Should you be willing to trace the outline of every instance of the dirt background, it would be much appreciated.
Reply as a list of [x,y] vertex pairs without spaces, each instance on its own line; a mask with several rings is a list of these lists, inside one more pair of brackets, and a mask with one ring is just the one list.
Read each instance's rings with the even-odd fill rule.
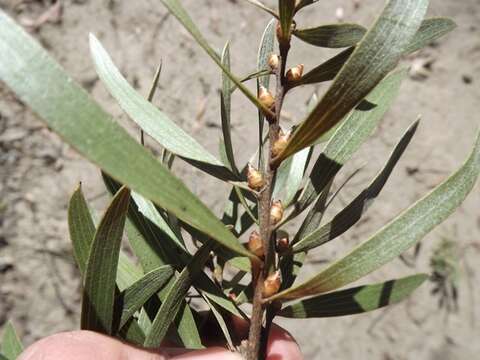
[[[42,123],[9,92],[4,85],[0,84],[0,329],[7,319],[12,319],[26,345],[45,335],[78,327],[80,292],[78,274],[72,261],[66,221],[67,201],[77,183],[82,180],[89,202],[100,211],[106,198],[97,170],[44,128]],[[402,86],[401,94],[375,134],[340,173],[337,184],[359,166],[367,164],[334,204],[333,209],[338,210],[356,195],[382,165],[397,140],[410,123],[421,113],[423,119],[415,138],[377,201],[360,224],[336,241],[313,253],[302,275],[306,276],[324,265],[317,263],[339,257],[438,183],[461,164],[473,142],[479,124],[480,84],[480,0],[431,0],[429,16],[451,16],[459,26],[454,32],[405,62],[414,65],[415,70]],[[34,35],[72,75],[108,110],[124,124],[128,121],[97,79],[88,51],[88,32],[98,36],[124,74],[142,93],[146,93],[158,61],[163,58],[164,67],[155,103],[213,153],[217,154],[220,121],[218,104],[219,70],[157,1],[62,0],[62,13],[57,14],[49,1],[0,0],[0,6],[25,26],[36,27]],[[425,238],[418,257],[410,266],[397,259],[362,282],[396,277],[429,270],[429,259],[443,237],[454,241],[460,252],[459,309],[455,313],[438,308],[438,298],[430,294],[434,284],[428,282],[407,301],[390,309],[353,317],[281,322],[299,341],[307,359],[474,359],[480,351],[480,311],[476,303],[480,301],[479,280],[480,189],[478,184],[463,206],[447,221]],[[220,49],[226,40],[231,40],[234,72],[243,75],[254,68],[258,43],[269,16],[241,0],[184,0],[185,5],[211,44]],[[299,14],[298,23],[305,27],[335,21],[341,7],[345,20],[369,26],[380,11],[384,1],[361,0],[357,9],[353,1],[321,1]],[[256,146],[256,111],[238,93],[234,99],[233,134],[241,162],[246,161]],[[225,186],[177,163],[173,170],[209,205],[219,214],[228,190]],[[308,69],[332,55],[332,51],[313,48],[294,40],[290,64],[303,62]],[[287,126],[301,119],[307,99],[314,90],[324,91],[327,85],[296,90],[286,101]],[[41,16],[50,9],[48,21],[40,24]],[[264,1],[274,7],[275,0]],[[419,80],[419,70],[426,76]]]

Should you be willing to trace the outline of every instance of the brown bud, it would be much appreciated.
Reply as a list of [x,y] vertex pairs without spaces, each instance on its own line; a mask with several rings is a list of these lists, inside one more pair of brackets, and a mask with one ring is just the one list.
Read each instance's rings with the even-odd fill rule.
[[252,189],[257,191],[262,189],[264,187],[265,183],[264,177],[263,177],[262,173],[255,168],[250,164],[248,164],[247,169],[247,178],[248,186]]
[[274,201],[271,207],[270,212],[270,221],[272,225],[276,225],[277,224],[282,220],[284,211],[283,205],[281,201],[277,200],[278,201]]
[[268,58],[268,63],[269,67],[273,70],[275,70],[278,68],[279,64],[279,56],[276,54],[271,54]]
[[[277,22],[276,31],[277,39],[279,43],[284,44],[289,43],[291,38],[291,30],[287,35],[283,34],[282,28],[280,22]],[[292,23],[291,29],[293,28],[293,24]]]
[[304,65],[302,64],[300,64],[288,70],[286,76],[288,81],[291,82],[295,82],[300,80],[303,74],[304,69]]
[[280,233],[279,233],[277,238],[276,249],[279,254],[283,254],[287,252],[289,248],[289,238],[287,233],[282,233],[284,232]]
[[263,257],[264,255],[263,241],[262,240],[259,233],[255,230],[250,234],[250,235],[248,243],[248,249],[257,256],[259,257]]
[[233,301],[235,302],[237,298],[237,295],[233,292],[229,292],[228,297],[229,298]]
[[269,91],[263,86],[261,86],[259,90],[258,100],[266,107],[270,109],[275,105],[275,99]]
[[266,298],[270,297],[274,295],[279,291],[281,284],[281,278],[280,271],[276,271],[276,272],[268,276],[264,282],[263,297]]
[[278,139],[273,143],[271,151],[273,159],[274,158],[282,152],[286,147],[288,143],[290,136],[290,131],[285,133],[281,130],[280,131]]

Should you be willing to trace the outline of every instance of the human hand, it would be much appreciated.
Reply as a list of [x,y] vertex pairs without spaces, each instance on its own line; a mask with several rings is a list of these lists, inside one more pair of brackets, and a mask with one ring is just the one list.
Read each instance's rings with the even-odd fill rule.
[[[221,347],[212,347],[201,350],[189,351],[177,348],[163,348],[157,351],[150,351],[142,349],[123,343],[118,340],[101,334],[88,331],[73,331],[53,335],[36,342],[24,351],[18,360],[164,360],[168,359],[173,360],[241,360],[240,356]],[[277,326],[273,326],[270,334],[266,360],[299,360],[303,359],[297,344],[288,332]]]

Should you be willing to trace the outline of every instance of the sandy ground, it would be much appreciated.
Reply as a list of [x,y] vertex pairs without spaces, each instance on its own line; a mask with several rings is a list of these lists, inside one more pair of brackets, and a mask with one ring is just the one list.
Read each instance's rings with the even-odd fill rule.
[[[78,327],[80,293],[78,274],[72,261],[66,220],[67,201],[76,184],[81,180],[89,200],[96,209],[102,209],[106,198],[97,170],[46,129],[4,86],[0,84],[0,325],[12,318],[26,344],[54,332]],[[359,225],[336,241],[311,254],[311,260],[332,260],[340,256],[438,183],[459,165],[467,155],[479,125],[478,107],[480,103],[480,0],[431,0],[430,16],[451,16],[460,25],[456,31],[415,57],[416,64],[431,63],[429,76],[421,80],[409,79],[402,85],[401,94],[375,134],[338,176],[341,181],[357,167],[367,164],[332,207],[337,210],[356,195],[382,165],[400,135],[421,113],[423,121],[413,141],[378,200]],[[97,79],[88,51],[88,32],[98,36],[122,71],[141,93],[146,93],[158,61],[164,61],[160,90],[154,102],[215,155],[220,134],[218,101],[219,71],[158,1],[96,1],[64,0],[60,23],[46,22],[33,34],[74,77],[108,110],[125,125],[128,120]],[[435,247],[445,237],[454,241],[462,252],[459,288],[459,311],[450,313],[437,307],[438,299],[430,294],[433,284],[426,284],[407,301],[389,309],[355,317],[281,322],[299,341],[307,359],[473,359],[480,350],[480,311],[476,305],[480,298],[478,287],[472,287],[479,282],[478,251],[480,228],[479,185],[451,218],[426,237],[418,257],[411,267],[398,259],[371,275],[367,280],[379,280],[429,270],[429,260]],[[211,43],[220,49],[226,40],[231,40],[234,71],[240,75],[254,69],[258,42],[269,17],[241,0],[184,0],[184,4]],[[336,7],[343,7],[346,21],[354,21],[369,26],[381,8],[383,1],[361,0],[359,9],[354,9],[353,1],[320,1],[299,16],[298,22],[304,26],[335,21]],[[235,95],[233,109],[234,144],[238,146],[240,162],[245,161],[256,147],[256,111],[239,95]],[[223,185],[177,163],[173,169],[207,204],[220,214],[228,188]],[[0,7],[25,24],[37,19],[51,4],[47,1],[31,1],[16,7],[18,0],[0,0]],[[332,55],[332,51],[316,49],[294,41],[290,64],[304,62],[307,69]],[[287,126],[302,117],[305,101],[315,89],[308,87],[294,92],[286,102]],[[310,264],[302,273],[305,277],[324,265]],[[264,1],[273,6],[275,1]]]

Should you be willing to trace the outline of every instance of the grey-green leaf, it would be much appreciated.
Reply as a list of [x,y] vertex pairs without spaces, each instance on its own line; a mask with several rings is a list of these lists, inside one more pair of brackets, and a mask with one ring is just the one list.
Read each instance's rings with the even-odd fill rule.
[[116,287],[116,277],[121,243],[130,197],[130,190],[124,186],[114,197],[102,218],[95,234],[90,251],[86,267],[82,303],[81,328],[85,330],[89,330],[101,332],[106,334],[113,335],[115,331],[114,326],[114,310]]
[[71,241],[72,242],[73,252],[76,262],[81,274],[84,274],[87,261],[90,249],[95,233],[95,226],[93,221],[87,204],[81,189],[81,185],[79,185],[72,195],[68,207],[68,222]]
[[214,242],[210,241],[203,245],[192,258],[191,262],[184,268],[171,287],[158,312],[153,322],[150,330],[146,337],[144,346],[149,348],[158,347],[164,338],[171,323],[177,314],[184,299],[195,277],[199,274],[208,258]]
[[191,225],[215,239],[220,243],[243,256],[253,257],[198,198],[189,191],[182,182],[175,177],[138,143],[128,135],[126,131],[112,121],[111,117],[80,88],[46,52],[46,51],[10,18],[0,11],[0,53],[11,55],[0,57],[0,78],[56,132],[78,151],[113,177]]
[[3,329],[2,340],[0,346],[0,353],[8,360],[16,360],[23,350],[23,346],[11,322],[7,322]]
[[187,159],[193,160],[192,164],[204,163],[217,170],[209,173],[216,175],[221,178],[230,180],[235,178],[224,165],[206,150],[193,138],[173,122],[161,111],[136,91],[127,81],[122,75],[98,39],[92,34],[90,34],[90,45],[91,55],[94,61],[97,72],[100,78],[110,93],[117,101],[125,112],[138,124],[143,131],[149,135],[172,153]]
[[292,136],[284,151],[274,159],[274,163],[278,164],[287,157],[311,145],[323,134],[333,127],[365,97],[395,66],[420,26],[428,6],[428,0],[390,0],[379,18],[357,46],[344,67],[339,72],[330,88],[307,118],[297,129]]
[[406,149],[416,130],[418,125],[418,121],[416,121],[401,138],[384,167],[378,174],[370,185],[364,190],[329,222],[313,232],[309,234],[293,245],[292,252],[303,252],[314,248],[334,239],[345,232],[358,222],[367,210],[373,203],[386,183],[394,168]]
[[406,77],[406,70],[403,69],[395,71],[390,74],[372,91],[340,125],[327,144],[324,150],[315,163],[305,185],[304,190],[297,205],[301,211],[313,202],[342,167],[360,147],[373,132],[398,94],[402,80]]
[[438,18],[433,18],[425,19],[422,23],[418,31],[409,44],[405,50],[404,50],[406,54],[411,53],[420,49],[428,45],[437,39],[443,36],[451,31],[457,27],[454,21],[448,18],[436,17]]
[[[422,21],[422,23],[419,29],[411,41],[405,49],[403,54],[409,54],[426,46],[454,29],[456,25],[451,19],[445,18],[430,18]],[[342,67],[349,58],[355,48],[353,47],[345,50],[306,73],[295,85],[295,86],[315,83],[327,81],[334,79]]]
[[[229,77],[222,71],[222,89],[220,93],[221,117],[222,128],[224,147],[230,170],[232,170],[237,177],[239,173],[235,163],[234,153],[231,134],[231,81]],[[228,41],[223,50],[221,60],[224,67],[230,70],[230,49]]]
[[400,302],[406,298],[428,279],[428,275],[424,274],[415,275],[380,283],[369,285],[365,285],[340,291],[318,296],[292,304],[281,310],[279,316],[290,318],[318,318],[342,316],[362,313],[371,311]]
[[477,134],[476,142],[470,155],[462,167],[428,194],[411,206],[375,234],[371,238],[354,249],[347,255],[334,263],[301,285],[288,289],[272,297],[284,300],[314,295],[336,289],[360,278],[375,270],[401,254],[420,240],[437,225],[443,221],[458,208],[473,187],[480,172],[480,134]]
[[174,268],[168,265],[164,265],[146,274],[119,294],[117,301],[118,305],[122,310],[119,328],[123,327],[127,322],[146,302],[150,298],[164,286],[174,274]]
[[329,48],[338,48],[354,46],[359,42],[366,33],[366,29],[362,26],[357,24],[342,23],[340,24],[331,24],[319,26],[314,28],[300,29],[296,29],[293,33],[296,37],[312,45]]

